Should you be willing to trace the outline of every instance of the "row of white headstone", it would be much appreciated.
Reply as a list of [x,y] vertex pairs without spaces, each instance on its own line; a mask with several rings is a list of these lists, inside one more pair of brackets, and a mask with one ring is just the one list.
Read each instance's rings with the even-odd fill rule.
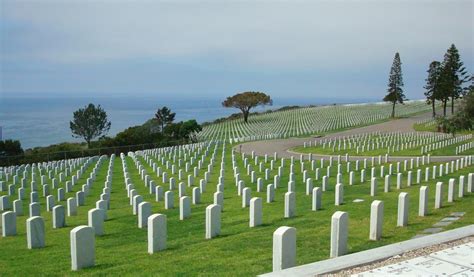
[[[284,226],[278,228],[273,235],[273,271],[277,271],[296,266],[296,228]],[[347,249],[348,231],[349,229],[347,212],[337,211],[332,215],[331,222],[330,257],[332,258],[347,254]],[[369,239],[377,241],[381,239],[382,235],[384,215],[384,202],[379,200],[374,200],[371,205],[370,216]],[[397,226],[403,227],[408,225],[409,215],[409,195],[405,192],[401,192],[398,197]],[[418,216],[426,216],[428,213],[429,186],[420,186]],[[442,182],[437,182],[436,185],[434,209],[438,209],[442,207],[444,186]],[[450,178],[448,186],[448,202],[454,201],[455,193],[455,178]],[[464,176],[460,176],[458,194],[459,199],[464,196]],[[468,192],[472,194],[472,187],[474,180],[473,172],[468,174]]]

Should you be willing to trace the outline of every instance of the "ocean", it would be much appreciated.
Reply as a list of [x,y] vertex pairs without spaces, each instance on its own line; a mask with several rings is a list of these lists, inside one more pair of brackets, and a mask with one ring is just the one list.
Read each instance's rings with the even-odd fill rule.
[[[176,121],[195,119],[201,123],[239,112],[237,109],[225,108],[221,106],[222,99],[199,99],[165,100],[159,98],[131,96],[131,97],[94,98],[88,97],[64,98],[38,98],[32,97],[10,98],[0,98],[0,117],[1,139],[11,139],[20,140],[21,144],[24,149],[64,142],[78,142],[82,140],[72,137],[69,124],[75,110],[85,106],[89,103],[100,104],[107,113],[112,124],[108,135],[112,136],[129,127],[142,124],[149,119],[153,117],[158,107],[167,106],[176,114]],[[367,102],[367,100],[320,99],[312,101],[307,99],[280,99],[276,98],[272,107],[258,108],[251,111],[261,111],[268,108],[275,109],[288,105],[303,105],[318,104]]]

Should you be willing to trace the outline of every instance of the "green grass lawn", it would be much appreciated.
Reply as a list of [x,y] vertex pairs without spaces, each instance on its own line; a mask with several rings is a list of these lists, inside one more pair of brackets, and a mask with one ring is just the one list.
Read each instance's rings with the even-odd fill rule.
[[[251,184],[249,177],[243,173],[245,182],[252,190],[252,197],[263,197],[263,226],[249,229],[249,208],[241,208],[241,199],[237,194],[231,167],[231,144],[225,149],[225,197],[220,236],[211,240],[205,240],[205,207],[213,202],[212,196],[216,188],[222,149],[217,150],[216,161],[207,190],[201,197],[202,204],[192,206],[191,218],[179,221],[178,197],[175,191],[175,210],[165,210],[163,202],[154,202],[154,196],[148,193],[131,158],[126,159],[133,183],[146,202],[152,203],[152,212],[166,214],[168,233],[167,250],[151,255],[147,254],[147,230],[137,228],[137,217],[133,215],[126,193],[120,157],[115,159],[110,208],[104,227],[105,235],[96,238],[96,266],[79,272],[71,272],[69,232],[74,226],[87,224],[87,211],[95,206],[104,185],[108,160],[102,165],[84,206],[78,208],[78,215],[66,218],[67,228],[52,229],[51,214],[45,211],[45,199],[40,197],[46,229],[46,247],[42,249],[28,250],[26,244],[25,215],[17,218],[17,236],[0,239],[0,267],[2,276],[55,275],[188,275],[248,276],[272,271],[272,234],[279,226],[289,226],[297,228],[297,264],[299,265],[329,258],[331,215],[336,211],[347,211],[349,215],[349,253],[355,252],[409,239],[453,212],[463,211],[467,214],[461,219],[445,228],[446,230],[474,223],[474,195],[470,194],[452,203],[447,203],[447,185],[443,195],[445,205],[442,209],[434,210],[435,181],[431,180],[425,184],[429,186],[429,216],[417,217],[418,208],[419,184],[398,191],[395,186],[395,176],[392,177],[392,192],[383,193],[383,183],[380,177],[378,184],[378,196],[370,197],[370,182],[360,183],[359,173],[356,173],[356,184],[352,186],[345,185],[344,198],[346,204],[334,207],[334,191],[336,166],[332,166],[332,176],[329,180],[329,190],[323,193],[323,209],[316,212],[311,211],[311,196],[306,196],[299,162],[295,162],[296,186],[296,218],[284,219],[284,194],[287,190],[289,163],[287,159],[280,187],[276,191],[274,203],[266,204],[266,193],[256,191],[256,184]],[[374,200],[383,200],[385,205],[383,239],[376,242],[369,240],[370,203]],[[396,227],[398,194],[403,191],[408,192],[410,198],[409,227]],[[474,171],[474,165],[450,175],[456,177]],[[92,164],[77,184],[82,185],[92,169]],[[240,155],[236,158],[241,172],[245,172]],[[157,184],[162,185],[161,179],[154,174],[150,174]],[[151,169],[140,156],[140,160],[149,173]],[[363,203],[352,203],[355,198],[365,199]],[[447,184],[448,176],[443,176],[440,180]],[[24,213],[28,212],[26,204],[29,200],[24,200]],[[201,170],[197,181],[203,176],[205,170]],[[348,175],[344,174],[344,183],[347,184]],[[273,181],[263,181],[266,192],[266,185]],[[187,188],[187,194],[191,196],[191,188]],[[320,181],[315,181],[315,186],[320,186]],[[310,166],[307,161],[305,168],[309,170]],[[76,184],[74,191],[80,190]],[[206,160],[206,168],[209,161],[209,156]],[[272,176],[278,171],[272,170]],[[257,173],[262,178],[264,173]]]

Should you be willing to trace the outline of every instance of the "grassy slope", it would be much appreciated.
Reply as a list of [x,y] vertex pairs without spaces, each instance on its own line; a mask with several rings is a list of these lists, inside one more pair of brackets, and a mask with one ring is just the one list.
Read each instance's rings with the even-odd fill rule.
[[[146,230],[137,229],[137,218],[133,215],[123,186],[124,182],[119,158],[115,160],[111,205],[111,209],[108,213],[109,219],[105,224],[106,235],[96,238],[96,267],[76,273],[70,271],[69,232],[74,226],[87,223],[87,211],[94,206],[101,192],[105,178],[107,163],[102,166],[90,195],[86,199],[86,206],[78,208],[78,216],[67,218],[68,227],[57,230],[52,229],[51,214],[42,209],[46,227],[46,249],[28,250],[26,246],[25,216],[18,217],[18,236],[0,239],[0,266],[3,275],[47,274],[52,275],[100,274],[145,275],[155,274],[166,275],[253,275],[271,271],[272,247],[272,233],[281,225],[297,227],[297,265],[329,258],[330,217],[336,210],[349,211],[349,251],[353,252],[408,239],[454,211],[468,212],[461,220],[447,227],[449,229],[474,223],[474,194],[452,203],[448,203],[441,210],[434,210],[434,181],[430,181],[430,215],[424,218],[417,216],[419,184],[402,190],[410,193],[410,213],[409,226],[405,228],[396,227],[397,199],[399,191],[394,188],[391,193],[383,193],[383,183],[379,181],[379,194],[373,198],[369,196],[369,182],[345,187],[345,205],[338,207],[334,206],[335,166],[330,181],[329,191],[323,193],[323,211],[311,212],[311,197],[304,194],[304,185],[297,181],[297,217],[290,219],[283,219],[283,198],[288,180],[288,162],[281,182],[282,186],[276,192],[275,202],[263,205],[263,227],[248,228],[248,208],[241,208],[241,198],[237,196],[232,175],[230,153],[227,149],[226,163],[224,211],[222,215],[222,233],[220,237],[210,240],[204,240],[205,207],[211,203],[219,170],[215,167],[206,191],[202,197],[202,204],[192,207],[192,215],[188,220],[180,221],[177,194],[175,193],[175,209],[165,211],[162,203],[154,203],[154,197],[148,194],[131,159],[126,159],[135,185],[147,201],[151,202],[153,213],[165,213],[168,217],[168,250],[152,255],[147,254],[146,242],[147,238]],[[368,241],[370,202],[376,199],[385,201],[384,229],[383,238],[380,242]],[[252,196],[265,197],[265,192],[257,193],[255,187],[245,176],[246,184],[252,188]],[[302,180],[299,163],[295,163],[296,180]],[[453,174],[456,176],[474,171],[472,167]],[[356,198],[367,200],[361,203],[351,203]],[[447,186],[445,188],[443,200],[447,200]],[[220,149],[215,160],[220,161]],[[443,182],[447,183],[447,177],[442,177]],[[243,163],[238,158],[241,169]],[[272,181],[264,181],[265,186]],[[86,176],[79,183],[84,183]],[[44,199],[40,203],[45,206]],[[154,176],[155,181],[161,182]]]

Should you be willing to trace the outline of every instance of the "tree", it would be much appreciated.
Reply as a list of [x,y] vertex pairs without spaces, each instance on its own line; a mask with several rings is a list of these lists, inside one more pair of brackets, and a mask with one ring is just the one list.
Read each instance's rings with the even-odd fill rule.
[[395,55],[392,66],[390,72],[388,87],[387,91],[388,93],[383,99],[383,101],[390,102],[392,103],[392,112],[391,117],[394,118],[395,116],[395,107],[396,103],[403,104],[406,99],[402,89],[403,85],[403,80],[401,66],[401,62],[400,57],[398,51]]
[[462,85],[468,81],[470,77],[467,73],[465,68],[460,58],[460,54],[454,44],[452,44],[445,54],[443,64],[443,68],[444,70],[442,75],[444,86],[443,88],[448,97],[451,98],[451,113],[454,114],[454,101],[460,97],[463,93],[463,89]]
[[89,105],[74,112],[73,115],[73,121],[70,121],[70,128],[72,132],[72,136],[78,138],[83,138],[87,143],[89,148],[91,140],[100,136],[105,135],[109,131],[111,126],[111,122],[107,120],[107,115],[100,105],[96,106],[91,103]]
[[161,127],[161,133],[163,133],[165,127],[173,122],[176,114],[171,112],[171,111],[168,107],[164,106],[163,108],[157,110],[155,117],[158,123]]
[[432,116],[434,117],[436,116],[435,105],[436,100],[439,100],[440,94],[440,86],[439,82],[441,70],[441,63],[437,61],[433,61],[430,65],[428,71],[428,76],[426,80],[426,84],[424,87],[426,90],[424,94],[426,96],[427,100],[427,104],[431,104],[432,106]]
[[13,156],[20,155],[24,153],[23,149],[22,149],[20,141],[8,139],[9,140],[0,140],[0,157]]
[[461,130],[474,130],[474,90],[470,89],[464,96],[459,104],[459,108],[456,113],[449,118],[445,117],[441,117],[437,118],[438,124],[443,132],[448,132],[454,135],[456,131]]
[[244,118],[244,122],[248,122],[248,117],[250,113],[250,109],[260,105],[272,105],[272,100],[269,95],[262,92],[257,92],[249,91],[247,92],[239,93],[229,97],[224,101],[222,103],[223,106],[228,108],[230,107],[237,108],[241,110]]
[[202,127],[195,121],[197,120],[189,120],[182,123],[179,130],[180,137],[186,141],[187,142],[197,142],[197,139],[196,134],[201,131],[202,131]]

